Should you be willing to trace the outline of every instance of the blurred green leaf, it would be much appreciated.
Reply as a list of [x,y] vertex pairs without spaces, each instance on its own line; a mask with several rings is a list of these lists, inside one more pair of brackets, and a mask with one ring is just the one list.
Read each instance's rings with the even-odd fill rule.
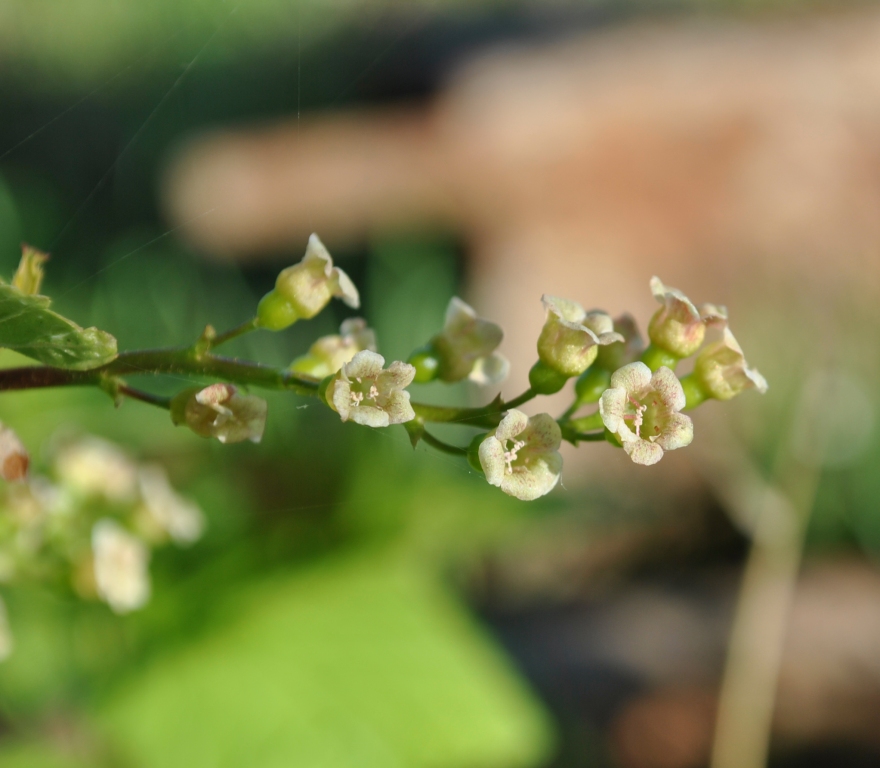
[[238,619],[226,629],[155,664],[104,704],[101,722],[111,741],[137,765],[186,766],[246,765],[255,768],[295,765],[299,768],[426,766],[534,766],[547,758],[552,740],[545,714],[493,646],[454,600],[423,572],[394,555],[361,555],[325,560],[304,571],[245,593]]
[[94,328],[85,329],[49,309],[50,301],[47,297],[25,295],[10,285],[0,285],[0,346],[11,349],[48,365],[79,370],[95,368],[112,360],[117,354],[116,340],[112,335]]

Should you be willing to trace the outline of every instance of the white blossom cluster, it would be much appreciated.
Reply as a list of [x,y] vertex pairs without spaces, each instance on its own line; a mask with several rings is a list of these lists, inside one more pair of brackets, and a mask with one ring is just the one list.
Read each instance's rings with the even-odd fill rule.
[[[171,542],[184,547],[200,539],[206,522],[198,505],[174,491],[164,470],[159,464],[139,464],[115,444],[93,436],[86,436],[56,445],[46,475],[34,474],[0,486],[0,584],[11,584],[24,580],[67,580],[73,590],[83,598],[100,599],[119,615],[141,608],[149,599],[151,590],[148,566],[152,548]],[[5,607],[0,599],[0,660],[12,652],[13,642]]]

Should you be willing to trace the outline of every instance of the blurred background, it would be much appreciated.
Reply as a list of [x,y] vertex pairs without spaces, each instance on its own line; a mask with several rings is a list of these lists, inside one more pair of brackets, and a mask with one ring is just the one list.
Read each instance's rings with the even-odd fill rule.
[[[69,584],[15,584],[3,589],[16,650],[0,667],[0,766],[245,766],[453,768],[880,766],[880,440],[875,426],[880,393],[880,10],[872,3],[722,2],[309,2],[305,0],[168,0],[150,2],[0,0],[0,273],[13,273],[22,240],[52,253],[44,288],[61,314],[114,333],[122,349],[190,343],[209,322],[222,329],[242,322],[315,230],[362,291],[363,309],[387,359],[402,359],[440,329],[447,299],[457,293],[506,330],[502,351],[513,360],[507,398],[523,390],[543,317],[540,295],[546,291],[646,323],[654,307],[647,282],[654,273],[694,299],[729,305],[732,329],[771,390],[698,409],[694,445],[647,469],[600,444],[565,454],[564,486],[528,506],[495,491],[463,464],[410,445],[403,430],[352,429],[306,398],[270,395],[268,428],[262,445],[216,445],[174,428],[162,413],[132,400],[115,412],[101,392],[69,390],[3,395],[0,417],[23,437],[37,465],[57,434],[97,434],[164,468],[208,518],[202,541],[153,553],[153,598],[142,610],[122,617],[76,597]],[[249,335],[229,352],[284,366],[350,314],[339,305],[285,333]],[[427,385],[423,398],[462,402],[496,395]],[[154,388],[172,394],[182,383],[168,379]]]

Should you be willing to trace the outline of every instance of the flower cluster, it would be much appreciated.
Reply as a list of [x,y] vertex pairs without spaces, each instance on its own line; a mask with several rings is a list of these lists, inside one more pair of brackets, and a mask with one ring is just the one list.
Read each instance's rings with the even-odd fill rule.
[[[81,597],[101,600],[119,615],[141,608],[150,598],[149,562],[151,549],[172,542],[185,547],[200,538],[206,524],[200,507],[174,490],[164,469],[156,464],[139,465],[117,446],[99,438],[87,436],[55,446],[48,472],[0,487],[0,584],[10,584],[29,579],[54,583],[66,580]],[[13,645],[5,608],[0,600],[0,659],[11,653]]]

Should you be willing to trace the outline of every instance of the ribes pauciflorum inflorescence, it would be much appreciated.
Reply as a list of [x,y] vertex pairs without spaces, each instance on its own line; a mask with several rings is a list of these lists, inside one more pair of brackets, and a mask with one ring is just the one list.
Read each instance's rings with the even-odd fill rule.
[[[498,325],[482,318],[458,297],[451,298],[443,328],[405,361],[387,361],[378,351],[375,334],[360,317],[344,321],[339,334],[319,338],[285,369],[218,355],[216,349],[226,341],[259,329],[281,331],[295,323],[313,318],[336,297],[354,309],[359,307],[359,292],[315,234],[310,237],[304,259],[280,273],[274,287],[259,303],[254,318],[220,335],[211,326],[189,347],[117,353],[114,337],[96,329],[83,329],[48,309],[49,300],[38,295],[44,256],[27,247],[13,283],[0,286],[0,346],[11,347],[42,362],[45,366],[0,370],[0,390],[73,385],[98,385],[116,399],[133,398],[170,410],[173,422],[219,442],[260,441],[266,422],[267,406],[251,389],[280,389],[317,397],[342,419],[377,429],[402,423],[415,447],[421,440],[435,449],[462,456],[493,485],[524,501],[543,496],[557,484],[561,471],[560,444],[602,440],[623,448],[635,464],[653,465],[668,451],[690,445],[694,425],[684,412],[710,399],[728,400],[749,387],[764,393],[767,381],[746,363],[742,350],[729,329],[725,308],[708,304],[697,308],[683,293],[652,278],[651,289],[660,306],[649,322],[646,348],[630,315],[614,319],[601,310],[587,311],[572,299],[543,295],[546,319],[537,341],[537,361],[529,372],[530,388],[507,402],[499,395],[482,408],[437,406],[412,400],[410,391],[423,382],[467,380],[498,387],[508,374],[509,362],[497,351],[504,334]],[[213,383],[187,388],[170,399],[129,387],[126,376],[143,373],[186,375]],[[570,379],[575,379],[573,404],[558,419],[544,413],[529,418],[516,408],[530,400],[560,391]],[[12,431],[6,441],[0,440],[0,466],[10,480],[24,475],[28,456]],[[467,447],[448,444],[429,432],[430,423],[456,423],[479,430]],[[680,378],[675,371],[680,360],[696,355],[692,373]],[[592,404],[594,413],[577,415]]]
[[[498,388],[509,373],[509,363],[499,352],[503,330],[454,296],[449,303],[443,328],[404,361],[387,361],[378,351],[375,334],[361,317],[345,320],[338,335],[320,337],[285,369],[220,355],[215,350],[227,341],[260,329],[278,331],[318,315],[335,297],[357,310],[360,294],[315,234],[311,236],[303,260],[281,272],[273,289],[258,304],[254,318],[220,335],[210,325],[191,346],[119,353],[113,336],[96,328],[84,328],[50,310],[50,300],[39,294],[46,255],[26,246],[18,269],[9,285],[0,280],[0,345],[37,360],[42,365],[0,370],[0,390],[87,385],[102,388],[118,403],[129,397],[169,410],[172,422],[224,443],[261,440],[268,406],[252,389],[275,389],[318,398],[343,420],[376,429],[403,424],[414,447],[420,442],[468,461],[490,484],[523,501],[541,497],[556,487],[562,472],[561,442],[599,441],[622,447],[635,464],[653,465],[668,451],[690,445],[694,425],[684,412],[710,399],[728,400],[750,387],[764,393],[767,381],[746,363],[742,350],[727,326],[726,310],[714,305],[695,306],[684,294],[653,277],[650,287],[660,306],[649,322],[647,348],[629,314],[613,319],[603,311],[587,311],[572,299],[543,295],[546,318],[537,340],[537,361],[529,371],[529,389],[506,402],[500,394],[482,407],[437,406],[412,400],[411,391],[427,381],[469,381]],[[166,542],[188,544],[199,537],[204,523],[200,510],[173,490],[160,466],[138,466],[117,447],[92,438],[57,446],[47,474],[28,476],[29,454],[11,427],[0,425],[0,499],[0,584],[33,577],[57,581],[63,571],[76,593],[99,598],[120,614],[140,607],[150,595],[148,564],[151,549]],[[167,398],[128,385],[127,376],[163,373],[192,378],[195,384]],[[543,412],[530,417],[517,408],[536,398],[558,392],[573,379],[573,402],[559,418]],[[430,432],[431,423],[458,424],[476,431],[468,445],[451,445]],[[0,601],[0,658],[12,648],[4,607]],[[679,378],[675,371],[679,361],[695,355],[692,373]]]

